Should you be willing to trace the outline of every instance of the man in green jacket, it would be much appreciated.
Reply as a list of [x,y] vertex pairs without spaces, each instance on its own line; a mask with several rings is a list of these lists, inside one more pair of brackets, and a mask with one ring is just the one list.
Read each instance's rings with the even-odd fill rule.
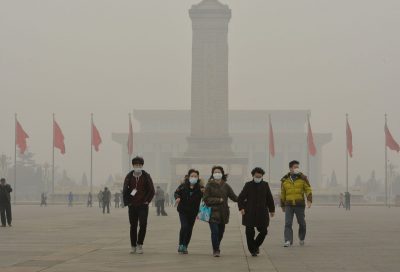
[[306,234],[305,209],[305,200],[307,200],[307,207],[310,208],[312,201],[312,190],[308,178],[304,174],[300,172],[298,161],[290,161],[289,166],[290,172],[281,179],[281,203],[282,211],[285,212],[285,223],[284,236],[285,240],[284,247],[290,247],[293,243],[293,232],[292,227],[294,214],[296,216],[299,226],[299,230],[298,234],[301,246],[303,246]]

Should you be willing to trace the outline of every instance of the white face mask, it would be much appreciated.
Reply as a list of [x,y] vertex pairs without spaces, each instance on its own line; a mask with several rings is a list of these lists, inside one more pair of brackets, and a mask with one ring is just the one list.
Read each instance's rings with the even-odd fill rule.
[[198,178],[194,177],[190,177],[189,180],[190,184],[194,185],[195,184],[198,182]]
[[254,181],[257,183],[260,183],[261,182],[263,178],[258,178],[254,177]]
[[295,168],[293,171],[294,174],[300,174],[301,172],[299,168]]
[[214,173],[213,176],[213,178],[217,180],[221,180],[223,176],[222,173]]
[[134,173],[139,174],[142,172],[142,168],[140,167],[136,167],[134,168],[133,169]]

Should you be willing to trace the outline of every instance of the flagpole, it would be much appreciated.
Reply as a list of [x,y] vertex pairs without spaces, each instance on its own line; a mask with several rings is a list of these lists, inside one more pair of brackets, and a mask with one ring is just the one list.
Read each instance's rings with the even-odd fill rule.
[[91,140],[90,157],[90,192],[92,195],[92,189],[93,171],[93,113],[91,113]]
[[[388,180],[387,165],[387,138],[385,134],[385,205],[386,207],[388,203],[387,194]],[[387,115],[385,112],[385,128],[387,125]]]
[[346,113],[346,145],[346,150],[345,148],[346,154],[346,192],[349,192],[349,162],[348,164],[349,158],[349,151],[348,149],[349,145],[349,141],[347,133],[348,119],[348,114]]
[[267,115],[269,116],[269,134],[268,139],[269,137],[268,152],[268,177],[271,182],[271,150],[270,146],[271,140],[271,114]]
[[16,204],[16,195],[17,171],[17,137],[17,113],[15,113],[15,136],[14,153],[14,198],[13,200],[15,206]]
[[[55,141],[54,128],[55,115],[53,112],[53,137],[52,154],[52,196],[53,194],[54,196],[55,189],[54,187],[55,183],[55,173],[54,156],[54,145]],[[54,199],[54,197],[53,195],[53,199]]]
[[[128,159],[129,157],[128,164],[128,165],[131,170],[132,165],[131,167],[132,164],[131,163],[131,154],[129,148],[129,143],[128,145]],[[129,130],[131,127],[132,122],[131,119],[131,113],[129,113],[129,127],[130,125]],[[128,135],[128,143],[129,141],[129,139],[130,135]],[[133,134],[133,131],[132,132]]]
[[307,145],[306,144],[307,150],[306,148],[307,152],[307,175],[310,179],[310,163],[309,144],[308,140],[309,136],[308,134],[309,132],[309,128],[308,130],[310,122],[309,115],[309,111],[307,114],[307,132],[306,137],[307,135],[306,139]]

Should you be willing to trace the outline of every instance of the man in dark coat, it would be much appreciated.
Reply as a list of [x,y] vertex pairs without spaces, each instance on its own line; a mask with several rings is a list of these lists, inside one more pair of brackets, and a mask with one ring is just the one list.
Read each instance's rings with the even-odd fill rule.
[[109,189],[106,187],[105,186],[103,193],[102,202],[103,214],[105,214],[105,211],[107,207],[107,212],[109,215],[110,211],[111,194],[111,193]]
[[10,194],[12,191],[11,185],[7,184],[6,185],[6,180],[3,178],[1,178],[0,183],[0,211],[2,227],[6,227],[6,222],[11,227],[12,216],[11,209],[11,199]]
[[[265,173],[263,169],[258,167],[253,169],[251,173],[253,177],[253,180],[246,183],[238,198],[238,203],[239,209],[242,215],[242,223],[246,228],[246,235],[248,248],[253,257],[259,255],[259,248],[262,244],[268,232],[267,229],[269,225],[269,216],[273,217],[275,212],[275,206],[273,197],[268,183],[263,180],[263,177]],[[255,239],[255,229],[256,227],[259,233]]]
[[[130,228],[131,248],[132,246],[131,254],[143,254],[143,243],[146,235],[149,205],[153,198],[155,193],[154,185],[150,174],[143,170],[144,160],[140,157],[136,157],[132,159],[133,171],[128,173],[125,179],[123,189],[123,194],[124,206],[128,206],[129,214]],[[138,222],[140,227],[139,232],[137,232]]]

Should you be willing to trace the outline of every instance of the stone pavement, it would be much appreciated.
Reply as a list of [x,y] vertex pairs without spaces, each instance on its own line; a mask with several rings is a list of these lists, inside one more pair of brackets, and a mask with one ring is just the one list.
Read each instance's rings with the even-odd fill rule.
[[189,255],[180,255],[176,253],[179,222],[176,210],[172,208],[167,209],[169,217],[156,217],[154,207],[150,211],[149,226],[144,248],[145,255],[129,255],[129,228],[127,214],[127,209],[112,209],[110,214],[103,215],[98,208],[51,206],[44,208],[36,206],[14,206],[14,226],[10,228],[0,228],[0,272],[25,272],[44,271],[48,272],[113,271],[158,271],[192,272],[199,271],[288,271],[292,272],[313,271],[319,272],[332,271],[368,271],[396,272],[400,271],[400,208],[368,207],[355,207],[349,212],[333,207],[314,207],[307,211],[308,236],[305,247],[299,247],[297,241],[292,248],[282,248],[283,214],[279,209],[269,228],[269,234],[259,257],[253,258],[247,253],[243,230],[235,205],[231,204],[232,215],[221,248],[222,258],[212,258],[211,253],[210,231],[206,223],[196,222],[192,242],[189,248]]

